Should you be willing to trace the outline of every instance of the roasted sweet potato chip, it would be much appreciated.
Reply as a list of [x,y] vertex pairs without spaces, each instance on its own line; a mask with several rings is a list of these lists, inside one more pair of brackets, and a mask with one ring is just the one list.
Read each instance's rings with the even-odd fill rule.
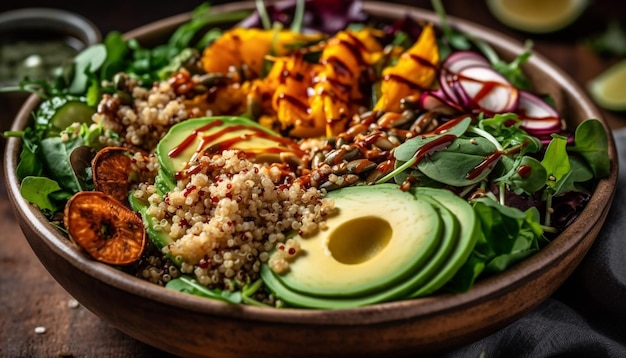
[[138,260],[142,255],[146,241],[145,231],[142,220],[139,216],[120,202],[111,196],[99,191],[83,191],[74,195],[66,204],[64,214],[64,223],[68,231],[70,239],[85,250],[95,259],[102,262],[115,265],[126,265]]
[[129,149],[121,147],[106,147],[97,152],[92,161],[92,171],[94,186],[96,191],[100,191],[112,196],[119,201],[125,204],[127,203],[130,182],[132,161]]

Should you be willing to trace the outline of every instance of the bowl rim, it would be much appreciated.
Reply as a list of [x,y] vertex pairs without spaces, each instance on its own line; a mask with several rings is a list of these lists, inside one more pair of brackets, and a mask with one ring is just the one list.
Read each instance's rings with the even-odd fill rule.
[[[599,181],[594,193],[581,214],[587,217],[585,222],[579,217],[546,247],[500,274],[478,281],[468,292],[457,294],[439,294],[435,296],[383,303],[362,307],[334,310],[321,310],[296,308],[280,309],[230,304],[169,290],[120,271],[111,266],[94,261],[54,228],[37,208],[26,201],[19,195],[19,182],[14,174],[18,161],[21,142],[18,138],[7,138],[4,165],[7,188],[16,215],[20,214],[31,224],[32,228],[53,252],[83,272],[106,284],[150,300],[200,313],[241,320],[302,324],[343,326],[376,324],[436,315],[448,312],[461,310],[487,298],[501,295],[535,278],[553,262],[570,254],[593,228],[586,223],[602,221],[609,209],[614,194],[618,168],[615,144],[610,130],[601,113],[569,75],[538,53],[534,52],[528,62],[534,63],[562,88],[574,95],[584,112],[600,120],[609,134],[609,154],[612,166],[610,176]],[[505,48],[518,55],[526,49],[516,40],[478,24],[452,16],[446,16],[449,23],[460,30],[471,33],[497,47]],[[400,14],[406,14],[440,25],[438,17],[429,10],[409,6],[366,1],[363,5],[365,11],[373,12],[384,17],[396,17]],[[27,124],[32,110],[40,100],[37,95],[31,95],[25,102],[12,126],[12,130],[20,130]],[[238,2],[213,7],[213,11],[228,11],[252,8],[255,4],[250,2]],[[156,22],[162,25],[173,26],[189,18],[190,14],[185,12]],[[155,22],[125,33],[126,38],[142,37],[151,31]]]

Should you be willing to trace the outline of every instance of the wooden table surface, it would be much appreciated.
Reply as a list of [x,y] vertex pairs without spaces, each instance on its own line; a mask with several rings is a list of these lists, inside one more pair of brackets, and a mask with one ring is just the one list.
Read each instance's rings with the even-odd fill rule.
[[[118,331],[75,302],[72,298],[46,271],[29,247],[15,219],[7,196],[4,173],[0,173],[0,253],[0,357],[151,357],[168,355],[133,339]],[[443,0],[448,15],[468,19],[503,32],[519,40],[532,39],[535,44],[534,48],[567,72],[582,86],[618,60],[617,58],[602,58],[593,53],[583,41],[587,36],[601,32],[609,19],[614,18],[624,22],[625,10],[626,4],[597,0],[573,26],[556,34],[539,36],[513,31],[500,24],[490,15],[482,1]],[[167,8],[151,6],[151,12],[142,11],[151,3],[146,1],[113,1],[106,2],[106,9],[81,1],[64,1],[62,7],[82,14],[94,22],[104,34],[112,30],[127,31],[160,18],[192,10],[201,2],[180,0],[168,3]],[[0,95],[0,131],[8,130],[11,120],[24,97],[12,95]],[[18,7],[33,6],[50,6],[48,1],[25,1],[0,4],[0,12]],[[602,111],[612,128],[626,127],[626,115]],[[431,10],[430,0],[408,1],[400,1]],[[0,152],[4,153],[4,139],[0,137]],[[37,333],[38,326],[44,328],[46,333]]]

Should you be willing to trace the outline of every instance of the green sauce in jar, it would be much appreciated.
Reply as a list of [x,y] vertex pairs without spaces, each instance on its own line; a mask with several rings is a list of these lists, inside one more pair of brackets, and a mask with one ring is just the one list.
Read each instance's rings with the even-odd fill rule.
[[55,71],[67,61],[72,58],[84,47],[83,43],[73,37],[64,37],[59,34],[53,34],[47,35],[39,33],[21,33],[17,34],[6,34],[0,37],[0,84],[17,84],[23,79],[27,78],[31,80],[47,80],[52,79]]

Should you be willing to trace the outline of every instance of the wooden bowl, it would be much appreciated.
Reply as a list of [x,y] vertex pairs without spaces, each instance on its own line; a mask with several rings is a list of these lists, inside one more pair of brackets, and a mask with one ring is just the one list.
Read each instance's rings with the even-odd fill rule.
[[[442,352],[479,339],[512,322],[539,304],[554,292],[575,269],[594,241],[605,219],[613,198],[617,176],[617,162],[614,141],[609,134],[609,151],[612,167],[610,176],[600,181],[588,204],[578,219],[544,249],[502,274],[479,282],[467,293],[449,294],[343,310],[273,309],[227,304],[169,290],[120,272],[111,266],[95,262],[54,228],[39,211],[20,196],[19,183],[15,174],[21,143],[16,137],[8,139],[4,162],[8,192],[23,232],[39,259],[56,280],[85,307],[121,331],[145,343],[181,356],[250,357],[303,356],[380,356],[384,354],[404,355]],[[598,118],[608,128],[601,114],[573,80],[536,52],[524,66],[531,79],[554,97],[559,110],[573,125],[587,118]],[[486,40],[505,58],[509,60],[524,51],[521,44],[486,28],[460,19],[449,17],[449,22],[459,29]],[[127,36],[137,38],[146,44],[154,44],[165,39],[175,26],[188,19],[188,13],[154,23],[130,32]],[[437,23],[439,19],[430,11],[381,3],[365,3],[365,10],[383,18],[397,18],[408,15]],[[29,123],[31,112],[38,102],[38,98],[30,97],[13,123],[13,130],[21,130]],[[237,3],[214,7],[216,12],[254,7],[254,3]]]

